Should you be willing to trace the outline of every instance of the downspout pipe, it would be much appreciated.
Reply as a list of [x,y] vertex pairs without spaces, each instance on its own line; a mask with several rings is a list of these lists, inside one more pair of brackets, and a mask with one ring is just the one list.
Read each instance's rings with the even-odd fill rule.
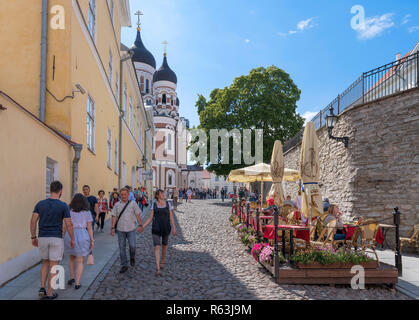
[[83,146],[82,144],[74,144],[73,147],[75,153],[72,166],[72,199],[78,190],[78,164],[81,157],[81,153]]
[[43,122],[45,122],[46,108],[46,79],[47,57],[47,37],[48,15],[48,0],[42,0],[42,6],[41,39],[41,52],[40,75],[40,98],[39,115],[39,119]]

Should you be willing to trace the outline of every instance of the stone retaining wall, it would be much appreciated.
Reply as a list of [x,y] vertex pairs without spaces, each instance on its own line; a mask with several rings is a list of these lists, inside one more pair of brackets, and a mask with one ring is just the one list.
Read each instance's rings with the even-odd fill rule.
[[[393,207],[398,206],[402,214],[401,219],[401,234],[405,235],[415,223],[419,223],[419,89],[413,89],[376,101],[349,109],[340,115],[336,126],[333,131],[333,136],[349,136],[349,147],[345,148],[343,143],[328,139],[327,129],[323,127],[316,132],[319,138],[320,170],[320,185],[323,197],[328,197],[331,203],[337,203],[344,215],[354,217],[360,216],[367,217],[373,217],[379,220],[391,218],[384,222],[392,224]],[[299,161],[301,144],[284,153],[285,168],[299,169]],[[284,193],[289,194],[295,199],[298,189],[298,183],[287,183]],[[389,231],[389,240],[392,235]]]

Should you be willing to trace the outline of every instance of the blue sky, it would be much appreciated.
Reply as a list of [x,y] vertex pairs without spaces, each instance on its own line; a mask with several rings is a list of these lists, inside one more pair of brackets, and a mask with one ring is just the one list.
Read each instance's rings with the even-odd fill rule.
[[[289,73],[302,92],[297,105],[299,114],[312,116],[325,106],[344,90],[363,72],[394,60],[396,53],[407,54],[419,40],[419,1],[415,0],[322,1],[274,0],[131,0],[132,28],[124,28],[122,38],[124,44],[131,46],[136,37],[136,10],[142,10],[142,37],[146,47],[154,54],[158,67],[162,64],[164,39],[168,41],[168,63],[178,76],[178,95],[180,99],[180,114],[190,120],[192,125],[199,125],[195,104],[199,92],[207,97],[212,90],[230,85],[235,77],[248,73],[254,67],[275,65]],[[362,29],[354,30],[351,26],[352,13],[351,8],[356,5],[362,5],[365,11],[365,22]]]

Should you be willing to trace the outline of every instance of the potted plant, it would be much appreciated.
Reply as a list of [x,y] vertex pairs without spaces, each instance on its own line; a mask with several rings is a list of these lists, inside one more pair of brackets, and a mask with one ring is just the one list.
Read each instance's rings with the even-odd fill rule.
[[356,252],[343,248],[337,249],[330,246],[323,247],[315,247],[299,251],[292,255],[291,260],[300,268],[350,268],[354,265],[361,265],[367,268],[375,268],[377,265],[375,260],[373,260],[365,254],[361,252]]

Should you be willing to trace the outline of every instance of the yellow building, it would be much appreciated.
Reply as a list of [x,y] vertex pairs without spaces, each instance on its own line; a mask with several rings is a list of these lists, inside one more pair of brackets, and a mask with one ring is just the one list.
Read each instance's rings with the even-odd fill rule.
[[59,180],[64,184],[63,201],[69,202],[74,192],[80,192],[83,185],[88,183],[94,196],[101,188],[107,193],[120,186],[129,185],[135,186],[146,185],[148,192],[152,192],[151,181],[144,181],[143,171],[151,169],[152,151],[152,140],[154,133],[152,110],[144,106],[136,73],[127,48],[121,44],[121,28],[132,26],[128,0],[41,0],[37,1],[15,0],[3,2],[0,14],[0,148],[0,200],[2,204],[0,218],[0,285],[40,261],[38,251],[31,246],[29,220],[36,202],[48,196],[48,185],[53,180]]

